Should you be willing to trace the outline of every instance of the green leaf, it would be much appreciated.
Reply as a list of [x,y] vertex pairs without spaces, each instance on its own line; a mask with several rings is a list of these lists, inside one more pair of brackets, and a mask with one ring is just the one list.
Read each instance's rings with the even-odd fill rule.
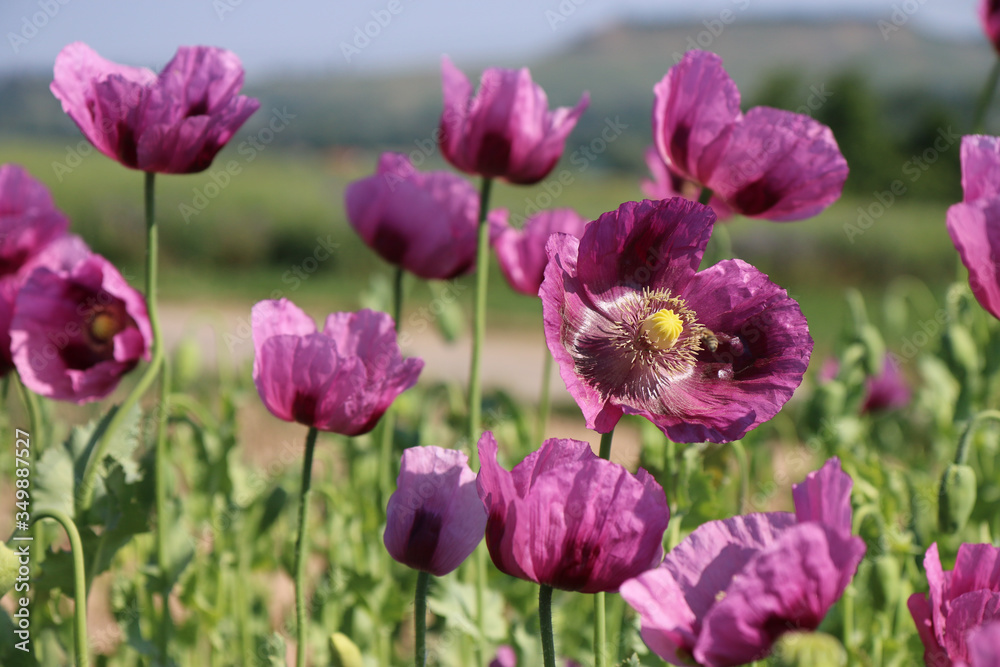
[[[434,595],[428,598],[428,608],[435,614],[444,618],[464,633],[474,638],[479,638],[480,634],[475,618],[476,590],[474,586],[457,582],[454,577],[446,577],[435,580]],[[484,599],[483,620],[482,624],[486,632],[486,638],[495,641],[501,641],[507,637],[507,624],[503,614],[503,598],[494,590],[488,590]]]
[[[35,510],[46,508],[59,509],[74,517],[77,522],[84,525],[91,523],[76,514],[76,498],[82,494],[81,485],[87,463],[97,443],[117,410],[115,406],[100,419],[72,429],[66,440],[58,446],[48,448],[36,462],[32,497]],[[98,472],[93,498],[93,506],[97,506],[108,493],[106,479],[113,469],[119,469],[125,482],[130,484],[141,479],[139,466],[132,456],[139,443],[139,411],[136,407],[124,422],[115,437],[110,442]]]
[[639,667],[640,663],[638,655],[634,652],[629,658],[619,664],[618,667]]

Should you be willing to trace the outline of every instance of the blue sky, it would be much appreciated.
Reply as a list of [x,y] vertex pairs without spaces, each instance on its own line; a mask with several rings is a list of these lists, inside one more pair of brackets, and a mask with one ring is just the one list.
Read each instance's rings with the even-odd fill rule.
[[294,71],[364,72],[375,70],[436,67],[443,52],[466,64],[523,65],[613,21],[625,19],[710,20],[729,8],[738,21],[783,16],[809,17],[854,16],[873,22],[905,16],[908,27],[946,37],[979,37],[975,0],[707,0],[695,4],[681,0],[357,0],[55,0],[0,0],[0,73],[50,70],[57,52],[67,43],[82,39],[110,60],[160,69],[180,44],[209,44],[229,48],[241,56],[250,78]]

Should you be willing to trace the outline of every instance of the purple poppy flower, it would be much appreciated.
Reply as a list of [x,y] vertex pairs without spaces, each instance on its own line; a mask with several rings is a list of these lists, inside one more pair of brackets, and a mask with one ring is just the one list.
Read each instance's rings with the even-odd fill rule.
[[141,359],[149,360],[152,335],[144,297],[129,285],[113,265],[99,255],[92,253],[78,236],[65,235],[50,244],[22,269],[27,274],[17,293],[10,330],[13,361],[24,384],[35,393],[50,398],[81,404],[103,398],[116,388],[121,376],[133,369]]
[[489,68],[481,76],[479,92],[473,97],[471,85],[463,73],[445,56],[442,61],[443,109],[440,126],[441,148],[446,159],[461,171],[486,177],[499,177],[516,184],[531,184],[539,182],[551,171],[562,155],[566,139],[590,101],[586,91],[574,109],[561,107],[550,112],[545,92],[533,82],[528,68],[518,70]]
[[677,442],[731,441],[774,416],[800,383],[813,347],[806,321],[797,303],[759,271],[741,260],[726,260],[704,271],[697,271],[715,219],[712,209],[681,198],[627,203],[588,224],[581,240],[564,234],[553,235],[547,245],[549,260],[540,292],[547,343],[567,387],[583,411],[588,427],[607,434],[625,413],[643,415]]
[[643,641],[661,658],[674,665],[691,665],[691,658],[704,667],[725,667],[747,663],[766,657],[775,641],[787,631],[814,631],[851,580],[866,550],[862,539],[850,535],[851,515],[850,494],[852,482],[835,457],[792,489],[796,513],[774,512],[746,515],[702,524],[670,552],[659,567],[623,583],[620,593],[641,616]]
[[654,88],[653,128],[655,145],[666,164],[678,177],[708,188],[732,210],[743,215],[777,221],[801,220],[816,215],[839,198],[848,173],[848,167],[829,128],[807,116],[767,107],[756,107],[743,114],[740,110],[740,94],[717,54],[691,49]]
[[[908,600],[908,605],[925,649],[924,661],[927,665],[950,667],[980,666],[972,659],[973,654],[969,642],[971,632],[983,626],[1000,621],[1000,548],[987,544],[963,544],[959,546],[954,569],[949,572],[943,570],[935,542],[926,552],[924,564],[930,589],[929,594],[914,593]],[[989,635],[976,641],[975,651],[988,649]]]
[[968,269],[971,289],[980,304],[994,316],[1000,318],[1000,275],[997,258],[1000,254],[1000,138],[980,135],[962,137],[960,157],[962,170],[963,202],[949,207],[946,218],[948,231],[964,265]]
[[408,448],[403,454],[396,490],[388,500],[384,545],[394,559],[412,568],[442,576],[456,569],[475,549],[484,536],[487,516],[476,487],[476,475],[468,465],[468,457],[460,451],[432,446]]
[[57,209],[47,188],[20,166],[12,164],[0,165],[0,376],[4,375],[14,367],[11,355],[10,327],[17,291],[26,276],[24,268],[39,252],[54,240],[66,233],[69,223],[65,215]]
[[[349,184],[345,192],[345,204],[348,220],[364,241],[385,260],[426,279],[449,279],[469,272],[475,268],[479,206],[479,195],[467,181],[452,173],[441,171],[423,173],[416,171],[406,156],[398,153],[384,153],[380,158],[376,174]],[[487,217],[492,230],[506,224],[506,210],[494,210]]]
[[897,363],[892,356],[887,354],[884,363],[882,373],[868,379],[866,396],[861,408],[862,413],[880,412],[902,408],[907,406],[912,398],[911,390]]
[[368,310],[334,313],[327,317],[323,331],[319,333],[313,320],[287,299],[260,301],[253,307],[251,321],[255,352],[253,375],[260,397],[270,412],[280,419],[346,435],[359,435],[370,431],[397,396],[414,385],[423,366],[422,359],[401,357],[392,318],[387,314]]
[[496,654],[493,660],[489,663],[489,667],[517,667],[517,657],[513,648],[508,645],[501,645],[497,650]]
[[657,565],[662,557],[662,538],[670,515],[663,490],[643,468],[633,475],[618,464],[597,457],[587,443],[569,439],[550,439],[509,472],[497,463],[497,444],[492,432],[484,432],[478,443],[481,466],[476,485],[489,513],[485,537],[494,565],[506,574],[561,589],[591,593],[617,590],[622,582]]
[[502,272],[510,286],[516,291],[531,296],[537,296],[544,276],[544,270],[548,260],[545,249],[549,236],[556,232],[566,233],[580,238],[587,221],[572,209],[560,208],[540,212],[527,219],[522,229],[516,229],[506,224],[501,226],[496,233],[492,242]]
[[229,51],[212,47],[181,47],[159,76],[147,69],[120,65],[104,59],[84,43],[76,42],[65,47],[57,57],[51,91],[88,140],[104,154],[130,168],[157,173],[195,173],[207,169],[218,152],[259,106],[258,100],[237,94],[243,84],[244,72],[238,57]]
[[1000,55],[1000,3],[996,0],[981,0],[978,12],[980,21],[985,35],[992,45],[995,51]]
[[[703,188],[693,181],[683,178],[670,168],[660,155],[655,146],[649,146],[643,155],[653,179],[643,179],[640,184],[641,191],[651,199],[665,199],[677,196],[681,196],[692,201],[698,201]],[[724,202],[717,197],[713,195],[709,203],[720,222],[730,219],[733,215],[732,209]]]

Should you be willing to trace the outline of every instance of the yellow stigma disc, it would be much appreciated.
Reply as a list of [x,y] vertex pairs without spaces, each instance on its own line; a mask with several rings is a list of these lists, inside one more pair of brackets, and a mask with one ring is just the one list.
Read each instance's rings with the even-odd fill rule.
[[91,323],[90,332],[94,339],[101,342],[107,342],[123,329],[113,316],[106,313],[100,313],[96,315]]
[[673,347],[683,331],[683,321],[672,309],[661,309],[645,319],[640,327],[653,345],[663,350],[668,350]]

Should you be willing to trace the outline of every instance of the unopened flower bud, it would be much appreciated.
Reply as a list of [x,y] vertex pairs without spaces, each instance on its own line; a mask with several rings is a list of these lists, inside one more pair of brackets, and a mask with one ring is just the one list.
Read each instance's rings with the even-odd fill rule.
[[881,374],[883,368],[885,357],[885,344],[882,335],[876,327],[870,324],[866,324],[859,331],[859,339],[865,350],[865,354],[863,358],[863,363],[866,373],[870,376],[877,376]]
[[174,372],[174,382],[179,387],[186,387],[193,383],[197,378],[202,365],[202,356],[199,344],[194,339],[186,338],[180,342],[173,352]]
[[363,659],[360,651],[350,638],[339,632],[332,634],[329,638],[329,644],[332,667],[363,667]]
[[952,463],[946,468],[941,479],[939,498],[938,515],[939,529],[950,534],[955,533],[963,528],[970,517],[976,501],[977,489],[976,475],[973,469],[968,465]]
[[890,555],[881,555],[874,559],[873,567],[870,572],[870,589],[874,605],[879,609],[888,610],[896,604],[899,594],[901,579],[901,570],[898,560]]
[[774,645],[772,664],[775,667],[843,667],[847,665],[847,655],[845,649],[837,639],[830,635],[818,632],[790,632],[782,636]]
[[944,342],[948,355],[953,363],[956,370],[960,370],[966,377],[974,376],[978,373],[979,365],[979,355],[976,344],[967,328],[959,324],[951,324],[944,334]]

